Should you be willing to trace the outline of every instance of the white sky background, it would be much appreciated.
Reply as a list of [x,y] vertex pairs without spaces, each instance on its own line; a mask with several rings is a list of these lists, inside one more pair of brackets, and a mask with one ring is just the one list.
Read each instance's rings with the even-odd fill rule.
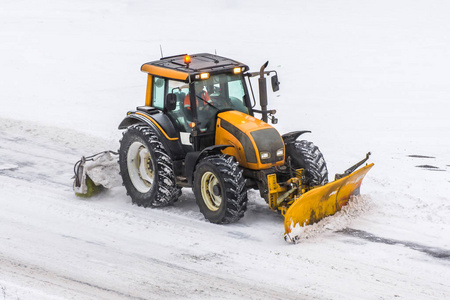
[[[2,67],[0,91],[3,116],[38,120],[104,135],[108,133],[125,111],[143,103],[146,79],[139,69],[142,63],[160,58],[160,44],[165,55],[217,51],[219,55],[228,56],[246,63],[255,71],[268,59],[270,67],[278,71],[281,83],[280,97],[271,99],[271,105],[289,118],[280,120],[280,128],[288,127],[292,119],[301,119],[299,127],[312,129],[321,128],[324,121],[337,132],[356,122],[361,127],[368,119],[378,121],[381,131],[395,130],[408,131],[408,137],[442,127],[450,129],[445,114],[450,88],[448,84],[450,24],[448,20],[450,5],[447,1],[264,1],[251,2],[231,1],[192,1],[188,3],[177,1],[48,1],[42,2],[2,1],[0,12],[2,21],[0,62]],[[86,119],[97,120],[99,124],[86,123]]]

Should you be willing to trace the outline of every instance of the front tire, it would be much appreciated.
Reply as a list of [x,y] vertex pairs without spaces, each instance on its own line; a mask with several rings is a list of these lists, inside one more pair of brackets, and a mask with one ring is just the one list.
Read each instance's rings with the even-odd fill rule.
[[169,205],[176,201],[180,194],[180,190],[176,184],[172,161],[165,148],[151,128],[145,125],[138,124],[129,127],[123,136],[119,151],[119,164],[123,182],[128,194],[132,199],[133,204],[145,207],[159,207]]
[[303,168],[305,173],[306,181],[305,183],[310,186],[315,186],[324,185],[328,183],[328,172],[325,160],[323,156],[318,147],[311,142],[304,140],[299,141],[295,141],[286,145],[286,156],[291,156],[291,163],[293,168],[296,169]]
[[247,194],[246,181],[243,176],[243,172],[233,156],[223,155],[214,155],[204,158],[198,165],[195,170],[193,188],[197,203],[202,213],[211,223],[224,224],[236,222],[243,217],[247,207]]

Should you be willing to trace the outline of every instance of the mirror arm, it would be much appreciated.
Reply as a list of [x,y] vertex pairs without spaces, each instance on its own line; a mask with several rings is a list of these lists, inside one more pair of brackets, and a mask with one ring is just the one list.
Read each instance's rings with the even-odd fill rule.
[[253,109],[254,113],[255,112],[263,114],[261,113],[267,113],[271,115],[272,115],[276,114],[276,110],[263,110],[265,111],[261,110]]
[[[243,74],[249,77],[253,77],[260,76],[261,74],[261,72],[247,72],[247,73]],[[277,74],[278,73],[274,70],[269,70],[271,71],[266,71],[262,72],[262,73],[266,75],[270,75],[271,73],[275,73],[276,76]]]

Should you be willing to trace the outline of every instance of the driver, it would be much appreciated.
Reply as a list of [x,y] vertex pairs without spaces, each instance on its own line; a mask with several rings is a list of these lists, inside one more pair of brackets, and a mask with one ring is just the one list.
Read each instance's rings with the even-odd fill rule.
[[[205,89],[204,83],[196,82],[195,86],[195,90],[197,110],[197,115],[199,123],[201,126],[200,131],[205,132],[209,130],[214,129],[212,122],[214,121],[214,115],[216,111],[209,108],[213,107],[216,108],[213,104],[213,102],[208,93]],[[188,114],[192,113],[191,106],[190,96],[189,94],[184,97],[184,105],[185,113]]]
[[[204,91],[204,86],[200,84],[196,84],[195,87],[195,93],[197,97],[196,102],[198,108],[204,108],[204,106],[207,106],[207,102],[208,103],[212,104],[212,101],[207,91],[205,89]],[[184,107],[189,110],[191,109],[190,95],[188,94],[187,94],[184,99]],[[199,101],[198,97],[199,97],[205,101]]]

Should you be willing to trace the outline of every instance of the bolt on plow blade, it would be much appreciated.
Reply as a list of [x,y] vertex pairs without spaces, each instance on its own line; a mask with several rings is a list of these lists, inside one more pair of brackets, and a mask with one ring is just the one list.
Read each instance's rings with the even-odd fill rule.
[[374,164],[372,163],[342,178],[311,190],[302,195],[296,199],[286,212],[285,217],[285,240],[295,242],[296,238],[295,234],[292,230],[297,226],[306,226],[317,222],[326,217],[334,214],[346,205],[352,195],[358,195],[361,184],[364,177]]

